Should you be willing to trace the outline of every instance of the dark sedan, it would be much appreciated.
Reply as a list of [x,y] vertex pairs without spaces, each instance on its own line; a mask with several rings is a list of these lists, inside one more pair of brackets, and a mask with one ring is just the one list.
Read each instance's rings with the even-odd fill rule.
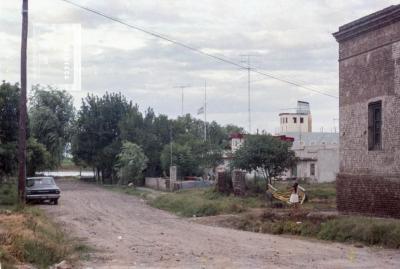
[[27,178],[26,187],[26,202],[32,201],[36,201],[41,202],[46,201],[46,200],[55,203],[53,204],[58,204],[58,200],[60,197],[60,190],[52,177],[31,177]]

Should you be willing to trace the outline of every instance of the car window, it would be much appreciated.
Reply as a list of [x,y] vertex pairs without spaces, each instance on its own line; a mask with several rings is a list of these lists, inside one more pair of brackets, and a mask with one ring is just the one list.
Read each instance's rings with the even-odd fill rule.
[[51,178],[36,178],[32,179],[28,179],[27,182],[27,186],[31,187],[35,185],[53,185],[54,183],[53,179]]

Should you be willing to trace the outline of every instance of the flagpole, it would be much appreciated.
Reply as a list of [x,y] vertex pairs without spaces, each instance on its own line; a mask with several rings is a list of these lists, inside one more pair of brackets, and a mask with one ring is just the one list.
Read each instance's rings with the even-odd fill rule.
[[207,122],[207,115],[206,117],[207,113],[207,82],[205,79],[204,96],[204,139],[206,142],[207,138],[207,125],[206,120]]

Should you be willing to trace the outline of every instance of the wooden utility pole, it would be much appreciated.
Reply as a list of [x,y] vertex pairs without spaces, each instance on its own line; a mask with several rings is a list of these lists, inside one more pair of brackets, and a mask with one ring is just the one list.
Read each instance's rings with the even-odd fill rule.
[[18,197],[21,204],[25,204],[25,192],[26,170],[26,137],[27,115],[27,49],[28,22],[28,0],[23,0],[22,11],[22,26],[21,49],[21,90],[19,102],[19,130],[18,153],[19,168],[18,181]]

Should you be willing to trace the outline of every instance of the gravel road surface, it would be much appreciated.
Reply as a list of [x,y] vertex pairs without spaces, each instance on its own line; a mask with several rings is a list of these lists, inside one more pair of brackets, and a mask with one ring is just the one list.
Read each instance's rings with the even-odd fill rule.
[[49,215],[63,225],[64,229],[73,235],[84,239],[90,245],[96,249],[89,260],[82,262],[82,268],[234,268],[400,268],[400,251],[371,248],[357,248],[351,245],[305,240],[295,238],[254,233],[198,224],[157,209],[152,208],[139,198],[111,191],[92,185],[70,180],[63,180],[57,182],[63,193],[58,206],[48,205],[42,206]]

